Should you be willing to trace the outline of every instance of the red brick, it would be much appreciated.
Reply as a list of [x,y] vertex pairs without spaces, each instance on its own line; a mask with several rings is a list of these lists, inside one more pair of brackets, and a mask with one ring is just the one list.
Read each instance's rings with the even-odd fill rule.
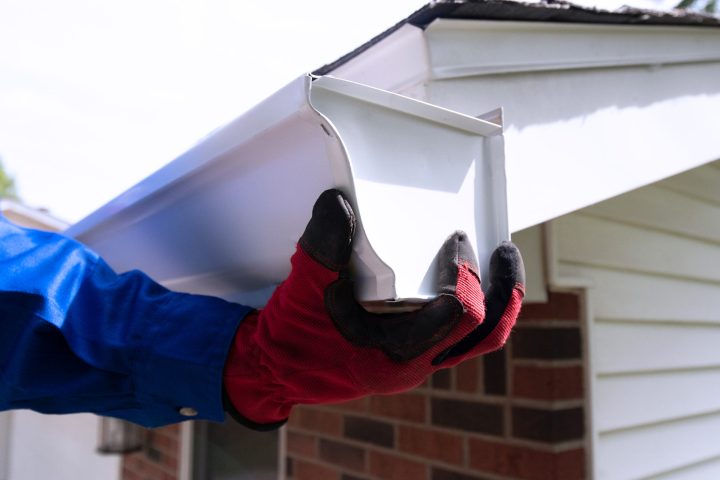
[[163,455],[163,457],[161,463],[162,465],[173,472],[177,472],[178,470],[178,462],[179,464],[177,457],[170,455]]
[[523,305],[518,321],[523,322],[537,320],[578,320],[580,316],[580,304],[578,295],[571,293],[554,293],[550,292],[548,295],[548,303],[527,303]]
[[394,427],[391,423],[365,417],[351,416],[347,415],[345,419],[344,433],[345,437],[362,442],[373,444],[383,447],[392,448],[395,443],[395,438]]
[[509,445],[470,438],[470,467],[477,470],[524,480],[578,480],[584,478],[585,473],[584,464],[584,453],[582,449],[559,453],[535,450],[528,447]]
[[580,359],[582,355],[582,345],[580,328],[574,327],[565,327],[551,328],[536,326],[516,328],[512,337],[512,356],[517,359],[565,360],[572,359]]
[[489,353],[483,357],[483,375],[484,393],[490,395],[506,395],[507,391],[507,356],[505,348]]
[[585,433],[584,422],[584,411],[583,407],[577,407],[553,410],[549,410],[542,408],[536,408],[515,406],[511,408],[512,424],[512,435],[517,438],[552,443],[556,443],[573,440],[579,440],[583,438]]
[[333,441],[324,439],[320,439],[318,452],[321,459],[327,462],[356,471],[364,471],[366,460],[366,450],[346,443]]
[[584,398],[583,374],[582,366],[560,367],[516,366],[514,370],[513,391],[514,396],[543,400],[563,400]]
[[340,436],[342,429],[342,416],[340,413],[324,410],[296,407],[290,417],[289,426],[326,434]]
[[179,444],[178,439],[171,436],[165,435],[153,435],[151,440],[151,444],[157,449],[162,451],[166,453],[177,455],[179,448]]
[[457,391],[473,393],[478,391],[480,370],[479,363],[477,358],[473,358],[462,363],[455,367],[456,387]]
[[122,470],[130,470],[136,473],[138,472],[137,463],[138,459],[138,454],[126,454],[122,456]]
[[370,470],[371,474],[383,479],[402,480],[427,480],[427,468],[425,464],[409,460],[399,457],[375,451],[370,451]]
[[443,469],[438,467],[433,467],[431,476],[432,480],[487,480],[483,478],[465,473]]
[[386,396],[374,396],[370,398],[370,412],[379,415],[410,421],[424,423],[426,418],[426,399],[425,395],[414,393],[402,394]]
[[585,478],[586,472],[585,470],[586,458],[584,449],[583,448],[567,451],[557,454],[556,465],[556,478],[559,480],[572,480]]
[[504,423],[503,405],[477,401],[468,401],[446,398],[433,398],[431,402],[432,414],[432,424],[439,426],[458,430],[502,436],[505,430]]
[[358,412],[364,412],[368,411],[369,407],[369,401],[368,397],[364,397],[357,399],[348,401],[343,403],[333,404],[334,407],[349,411]]
[[180,437],[180,428],[179,424],[172,424],[164,427],[151,430],[151,432],[169,436],[176,438]]
[[[138,475],[144,480],[165,480],[171,473],[156,463],[151,461],[143,453],[136,453],[134,454],[124,456],[123,461],[123,471],[128,470],[133,472]],[[174,479],[176,475],[169,476]]]
[[123,467],[121,475],[121,480],[143,480],[141,476],[128,468]]
[[179,429],[177,425],[167,427],[147,430],[145,434],[146,446],[142,451],[124,455],[122,459],[122,472],[128,472],[128,480],[132,480],[132,473],[138,476],[143,480],[176,480],[178,474],[179,462]]
[[317,437],[289,430],[287,431],[287,448],[288,452],[309,457],[317,457]]
[[464,461],[463,444],[463,438],[459,435],[422,428],[411,427],[407,426],[399,426],[398,446],[399,450],[420,456],[434,459],[448,463],[462,465]]
[[448,390],[451,388],[452,382],[452,377],[450,368],[444,368],[436,371],[431,377],[431,385],[433,389]]
[[332,468],[314,463],[308,462],[302,460],[294,459],[293,466],[294,480],[340,480],[340,473]]

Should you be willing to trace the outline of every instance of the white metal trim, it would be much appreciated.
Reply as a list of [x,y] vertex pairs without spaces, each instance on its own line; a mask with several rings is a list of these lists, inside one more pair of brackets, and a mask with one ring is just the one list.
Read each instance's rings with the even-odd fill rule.
[[180,423],[180,446],[178,472],[178,480],[193,480],[194,455],[195,425],[194,421],[188,421]]
[[480,118],[467,115],[431,104],[423,101],[413,99],[384,90],[331,76],[324,76],[316,79],[313,84],[313,88],[325,89],[372,104],[387,108],[423,119],[435,122],[477,135],[489,136],[498,134],[502,132],[502,126]]
[[60,231],[65,229],[69,226],[67,223],[47,213],[27,206],[21,203],[8,199],[0,199],[0,212],[11,212],[54,230]]
[[598,478],[598,466],[596,462],[596,449],[599,444],[599,433],[594,427],[596,422],[593,404],[593,396],[596,389],[597,376],[595,375],[591,337],[594,337],[593,330],[594,326],[591,289],[594,285],[593,280],[582,277],[562,277],[559,273],[559,256],[557,250],[556,235],[552,221],[542,224],[543,240],[543,247],[546,259],[547,284],[550,291],[572,291],[580,294],[581,308],[580,328],[582,341],[581,349],[583,356],[582,361],[583,369],[584,387],[585,435],[584,442],[586,446],[585,452],[588,480]]
[[0,480],[9,480],[10,464],[11,440],[12,417],[13,413],[9,411],[4,412],[0,412]]
[[669,26],[649,26],[582,24],[563,24],[557,23],[437,19],[426,28],[432,79],[445,79],[496,74],[556,70],[678,64],[720,61],[720,32],[716,29]]
[[287,449],[287,425],[283,425],[277,433],[278,435],[278,480],[287,480],[287,463],[286,461],[288,452]]
[[[392,91],[403,93],[426,80],[429,75],[429,59],[424,31],[420,28],[406,24],[397,30],[355,57],[331,71],[333,76]],[[389,64],[393,68],[386,68]]]

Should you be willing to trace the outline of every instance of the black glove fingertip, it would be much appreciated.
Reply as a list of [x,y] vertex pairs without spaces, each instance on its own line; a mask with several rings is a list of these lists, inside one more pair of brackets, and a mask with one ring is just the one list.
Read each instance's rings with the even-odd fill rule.
[[524,264],[519,250],[511,241],[504,241],[494,250],[490,260],[490,285],[502,289],[507,297],[517,284],[525,285],[525,273]]
[[464,264],[469,266],[470,270],[480,279],[478,264],[474,251],[468,236],[464,231],[456,231],[448,237],[440,249],[435,259],[437,266],[436,288],[439,293],[444,293],[454,295],[456,290],[459,266]]
[[313,208],[312,216],[304,232],[299,241],[300,246],[314,259],[327,268],[338,272],[349,263],[352,247],[352,242],[356,225],[356,218],[349,201],[340,190],[331,189],[323,192],[317,200]]

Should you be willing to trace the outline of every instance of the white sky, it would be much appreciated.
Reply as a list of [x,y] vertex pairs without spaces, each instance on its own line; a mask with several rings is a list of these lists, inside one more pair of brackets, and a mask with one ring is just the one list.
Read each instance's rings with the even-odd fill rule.
[[[43,207],[67,221],[77,221],[165,164],[211,130],[237,116],[296,77],[340,57],[421,7],[427,0],[133,0],[0,0],[0,154],[7,170],[15,176],[21,198],[29,205]],[[581,0],[577,3],[613,9],[624,4],[657,8],[673,6],[675,0]]]

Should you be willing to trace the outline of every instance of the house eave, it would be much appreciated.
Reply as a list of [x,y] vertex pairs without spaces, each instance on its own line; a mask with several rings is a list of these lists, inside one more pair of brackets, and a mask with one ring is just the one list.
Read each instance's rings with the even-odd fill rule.
[[690,27],[645,25],[569,24],[534,22],[438,19],[425,29],[431,79],[447,79],[473,76],[544,71],[645,66],[657,67],[667,65],[695,63],[720,62],[720,29],[702,29]]
[[0,212],[9,216],[16,216],[20,218],[26,219],[33,223],[48,229],[56,231],[62,231],[68,227],[67,223],[44,211],[33,208],[11,199],[3,198],[0,201]]
[[586,7],[559,0],[545,0],[533,2],[527,2],[503,0],[436,0],[422,7],[407,17],[352,51],[332,62],[316,69],[313,73],[317,75],[325,75],[333,72],[404,27],[409,25],[423,30],[438,20],[460,20],[504,22],[547,23],[557,26],[563,25],[632,26],[639,28],[658,26],[677,28],[687,27],[696,30],[704,29],[717,30],[720,26],[720,19],[711,15],[681,10],[663,11],[626,7],[613,11],[592,7]]

